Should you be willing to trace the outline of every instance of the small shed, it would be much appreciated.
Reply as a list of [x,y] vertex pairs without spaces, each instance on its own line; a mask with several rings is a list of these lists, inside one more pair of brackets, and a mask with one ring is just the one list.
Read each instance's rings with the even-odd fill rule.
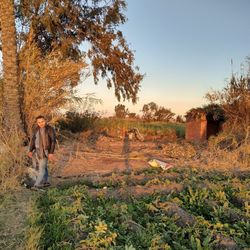
[[186,140],[190,141],[199,142],[206,141],[209,137],[213,135],[217,135],[222,129],[222,124],[223,124],[225,120],[224,113],[222,109],[219,105],[214,104],[210,104],[201,108],[202,107],[190,109],[185,116],[186,118],[186,131],[185,136]]

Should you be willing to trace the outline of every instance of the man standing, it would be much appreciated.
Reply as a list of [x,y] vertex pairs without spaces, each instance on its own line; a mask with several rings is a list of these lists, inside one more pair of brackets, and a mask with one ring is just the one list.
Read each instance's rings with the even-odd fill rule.
[[38,175],[35,183],[34,186],[38,188],[40,187],[49,186],[50,184],[48,181],[48,160],[53,160],[54,158],[54,152],[56,140],[55,130],[50,126],[46,123],[46,120],[44,116],[38,116],[36,119],[36,126],[33,131],[30,143],[28,156],[32,158],[34,167],[38,162]]

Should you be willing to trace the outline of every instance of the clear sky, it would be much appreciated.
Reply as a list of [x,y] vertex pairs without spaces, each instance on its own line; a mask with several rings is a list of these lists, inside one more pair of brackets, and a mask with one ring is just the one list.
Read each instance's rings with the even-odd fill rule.
[[[222,89],[225,85],[232,72],[240,72],[247,56],[250,56],[250,0],[127,0],[128,4],[126,14],[128,21],[120,28],[135,54],[135,65],[140,66],[140,72],[146,76],[141,84],[141,90],[138,95],[139,101],[135,106],[128,102],[122,103],[128,107],[130,112],[138,112],[142,109],[143,105],[152,101],[171,110],[177,114],[185,114],[190,108],[200,106],[206,103],[204,97],[205,93],[212,89]],[[108,115],[114,113],[114,107],[119,103],[114,96],[114,89],[108,90],[104,81],[95,86],[91,78],[83,82],[79,89],[79,94],[94,93],[96,97],[103,100],[103,104],[95,106],[97,111],[101,111]],[[230,64],[233,59],[233,65]]]
[[[135,52],[135,64],[139,66],[141,72],[146,74],[141,86],[138,103],[134,105],[128,102],[122,103],[128,107],[130,112],[139,112],[144,104],[153,101],[159,105],[170,109],[177,114],[183,114],[191,108],[206,104],[204,97],[205,93],[212,89],[220,89],[224,87],[227,79],[233,71],[239,73],[248,55],[250,57],[250,0],[133,0],[127,0],[128,5],[126,15],[128,19],[127,23],[120,27],[130,46]],[[104,82],[100,82],[98,86],[94,86],[90,78],[80,87],[80,93],[87,93],[94,92],[97,97],[103,99],[103,105],[98,105],[95,110],[101,110],[109,114],[114,113],[114,106],[118,104],[114,96],[114,89],[108,90]],[[233,65],[230,64],[233,59]]]

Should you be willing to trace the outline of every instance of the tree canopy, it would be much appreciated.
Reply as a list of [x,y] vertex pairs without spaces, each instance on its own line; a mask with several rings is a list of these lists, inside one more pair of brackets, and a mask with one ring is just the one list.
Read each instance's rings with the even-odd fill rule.
[[126,116],[126,114],[127,116],[129,112],[128,109],[126,109],[125,105],[121,104],[119,104],[115,106],[115,116],[118,118],[125,118]]
[[16,5],[17,13],[17,18],[19,25],[19,44],[23,49],[27,43],[35,43],[40,50],[42,55],[46,55],[54,50],[59,50],[63,58],[72,60],[76,62],[83,60],[91,65],[89,68],[94,78],[95,85],[101,78],[106,80],[108,88],[114,87],[115,95],[118,100],[124,99],[128,99],[135,103],[143,76],[139,73],[138,68],[134,66],[134,56],[133,52],[129,47],[122,33],[117,27],[127,21],[124,12],[126,9],[126,0],[112,0],[108,1],[100,0],[19,0]]
[[74,87],[81,83],[84,77],[88,77],[92,73],[95,85],[102,79],[106,81],[108,88],[112,88],[117,99],[130,100],[134,103],[137,101],[137,97],[143,75],[139,73],[139,68],[134,65],[134,55],[122,33],[118,27],[126,22],[126,17],[124,13],[126,9],[126,0],[49,0],[15,0],[15,14],[17,26],[17,32],[19,85],[19,95],[21,103],[22,116],[25,124],[30,124],[38,113],[42,113],[45,115],[58,111],[65,103],[71,100],[75,97]]
[[142,117],[144,120],[149,121],[163,121],[167,122],[171,120],[174,116],[175,115],[171,110],[161,106],[159,107],[156,103],[152,102],[149,103],[144,105],[142,109],[143,114]]

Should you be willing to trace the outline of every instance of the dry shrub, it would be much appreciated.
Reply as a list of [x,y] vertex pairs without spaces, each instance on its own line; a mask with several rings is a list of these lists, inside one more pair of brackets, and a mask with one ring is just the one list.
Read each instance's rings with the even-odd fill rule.
[[94,124],[97,119],[99,119],[98,113],[91,113],[87,111],[81,113],[77,112],[67,111],[63,119],[58,120],[58,126],[60,129],[61,130],[67,130],[72,132],[73,133],[81,132],[85,131],[89,129],[93,129],[94,128]]
[[201,158],[206,165],[215,168],[233,169],[250,167],[250,142],[249,138],[244,137],[241,135],[236,135],[231,133],[224,132],[215,137],[211,137],[208,142],[208,146],[207,150],[203,151]]
[[25,155],[25,150],[22,146],[22,136],[18,130],[14,129],[10,132],[12,133],[7,133],[0,129],[0,192],[4,192],[14,190],[20,188],[20,177],[22,174],[24,169]]
[[[238,78],[236,75],[232,75],[231,79],[224,88],[220,91],[212,91],[206,94],[206,99],[210,101],[210,102],[214,104],[216,103],[220,105],[224,112],[229,125],[232,131],[236,134],[240,131],[245,134],[249,133],[250,127],[250,82],[249,71],[246,75],[242,75]],[[250,60],[249,65],[250,67]]]
[[[223,132],[216,137],[209,138],[208,149],[202,153],[203,162],[205,162],[207,166],[214,167],[231,168],[250,167],[250,95],[250,82],[249,71],[244,75],[238,76],[233,74],[226,86],[220,91],[212,91],[205,96],[212,103],[218,103],[223,110],[227,121],[223,126]],[[250,66],[250,61],[247,62]]]
[[22,94],[23,112],[25,121],[28,126],[28,131],[30,131],[35,117],[41,114],[55,119],[61,108],[76,98],[74,89],[78,84],[80,80],[82,69],[86,68],[86,65],[83,60],[75,61],[69,59],[65,59],[59,49],[51,51],[50,53],[44,56],[35,44],[30,44],[28,48],[23,48],[19,55],[20,65],[20,80],[22,87]]
[[168,143],[162,150],[163,155],[167,157],[175,159],[176,165],[181,166],[189,166],[202,169],[230,170],[239,170],[249,169],[250,165],[250,140],[240,135],[237,136],[233,133],[224,132],[216,136],[210,138],[207,144],[199,144],[195,145],[195,147],[191,144],[184,141],[176,143]]

